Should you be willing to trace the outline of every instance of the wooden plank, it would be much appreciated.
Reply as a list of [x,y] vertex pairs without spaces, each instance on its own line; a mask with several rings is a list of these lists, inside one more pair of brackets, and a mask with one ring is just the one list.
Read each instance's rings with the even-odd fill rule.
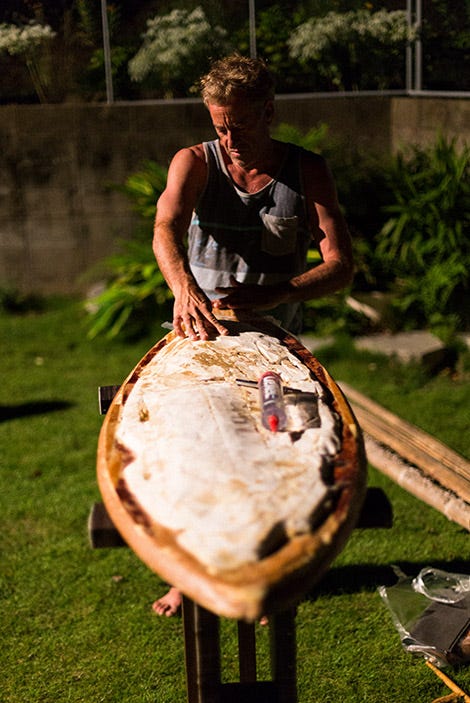
[[381,420],[390,426],[399,430],[402,436],[418,447],[426,449],[427,453],[436,458],[442,463],[470,480],[470,462],[460,455],[427,433],[397,416],[347,384],[340,383],[341,388],[343,389],[348,398],[356,407],[360,407],[368,411],[371,415],[375,415]]
[[188,703],[220,703],[221,669],[219,619],[216,615],[199,606],[184,596],[182,609],[184,628],[185,662],[186,671]]
[[99,410],[101,415],[105,415],[107,412],[112,402],[120,387],[119,385],[108,385],[106,386],[100,386],[98,389],[98,394]]
[[238,641],[239,664],[240,682],[245,683],[251,683],[256,682],[257,678],[256,644],[255,627],[253,623],[247,623],[241,620],[237,621]]
[[[219,703],[279,703],[278,691],[274,682],[270,681],[262,681],[264,682],[246,683],[231,682],[229,683],[223,683],[220,688],[221,698]],[[291,703],[295,703],[293,700]]]
[[459,497],[453,492],[443,487],[415,466],[410,464],[397,454],[365,433],[365,445],[367,457],[371,464],[408,492],[440,512],[448,519],[463,527],[470,531],[470,505]]
[[401,436],[400,432],[375,418],[358,406],[355,410],[356,416],[364,431],[396,452],[407,460],[421,469],[428,475],[441,484],[461,495],[465,500],[470,501],[470,481],[458,474],[435,458],[429,455],[425,450],[421,449],[405,438]]
[[125,542],[115,527],[103,503],[95,501],[90,512],[88,522],[88,533],[91,547],[95,549],[98,548],[106,548],[127,546]]
[[448,676],[437,667],[430,661],[426,661],[426,665],[445,683],[448,688],[456,694],[463,703],[470,703],[470,696],[462,689]]
[[470,503],[470,462],[430,435],[392,413],[368,398],[346,383],[339,384],[349,401],[359,423],[364,431],[377,441],[389,447],[407,461],[417,466],[427,475],[445,488],[454,492],[465,501]]
[[295,623],[296,613],[296,608],[291,608],[284,612],[275,614],[270,620],[270,640],[272,676],[276,684],[278,695],[278,703],[297,703],[297,683],[296,676],[297,664],[296,631]]

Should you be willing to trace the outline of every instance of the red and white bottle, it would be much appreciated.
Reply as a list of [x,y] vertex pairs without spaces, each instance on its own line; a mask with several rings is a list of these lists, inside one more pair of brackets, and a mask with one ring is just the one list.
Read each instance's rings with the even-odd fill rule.
[[283,389],[281,377],[276,372],[268,371],[261,376],[258,382],[260,403],[262,422],[263,426],[273,432],[281,431],[286,429],[287,421],[283,396]]

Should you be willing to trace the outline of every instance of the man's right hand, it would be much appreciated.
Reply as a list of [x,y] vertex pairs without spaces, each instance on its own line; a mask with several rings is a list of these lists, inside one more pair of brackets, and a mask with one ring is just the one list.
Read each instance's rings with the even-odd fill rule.
[[224,335],[229,335],[229,330],[213,315],[211,302],[197,286],[189,286],[188,288],[175,294],[173,325],[176,333],[179,337],[187,337],[193,340],[207,340],[217,334]]

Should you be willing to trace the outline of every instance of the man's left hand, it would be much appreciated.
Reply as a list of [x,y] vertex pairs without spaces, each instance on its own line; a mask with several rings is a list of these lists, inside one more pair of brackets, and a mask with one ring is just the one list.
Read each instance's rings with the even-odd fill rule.
[[223,297],[212,301],[213,308],[222,309],[271,309],[282,303],[286,302],[288,297],[288,284],[285,283],[271,286],[264,286],[256,284],[245,284],[239,282],[231,275],[230,286],[216,288],[216,292]]

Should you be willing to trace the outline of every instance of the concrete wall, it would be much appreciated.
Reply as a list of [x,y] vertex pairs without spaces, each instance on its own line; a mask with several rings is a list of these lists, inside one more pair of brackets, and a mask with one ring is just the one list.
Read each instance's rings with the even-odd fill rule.
[[390,110],[390,121],[391,127],[390,142],[394,151],[410,143],[425,144],[433,142],[439,130],[451,137],[456,137],[458,143],[462,145],[466,142],[470,147],[470,99],[421,97],[417,98],[396,97],[391,101]]
[[[83,276],[97,262],[116,249],[118,240],[131,235],[134,223],[128,200],[110,186],[123,183],[128,175],[139,169],[145,159],[152,159],[166,165],[177,148],[214,137],[206,110],[199,101],[188,100],[175,102],[127,103],[112,105],[76,105],[0,106],[0,287],[12,286],[20,290],[44,293],[83,291],[90,283]],[[280,96],[277,101],[277,121],[292,123],[304,131],[323,121],[329,125],[331,135],[339,135],[364,148],[388,152],[408,142],[423,143],[433,139],[439,128],[451,135],[470,142],[470,101],[462,99],[391,97],[364,97]]]

